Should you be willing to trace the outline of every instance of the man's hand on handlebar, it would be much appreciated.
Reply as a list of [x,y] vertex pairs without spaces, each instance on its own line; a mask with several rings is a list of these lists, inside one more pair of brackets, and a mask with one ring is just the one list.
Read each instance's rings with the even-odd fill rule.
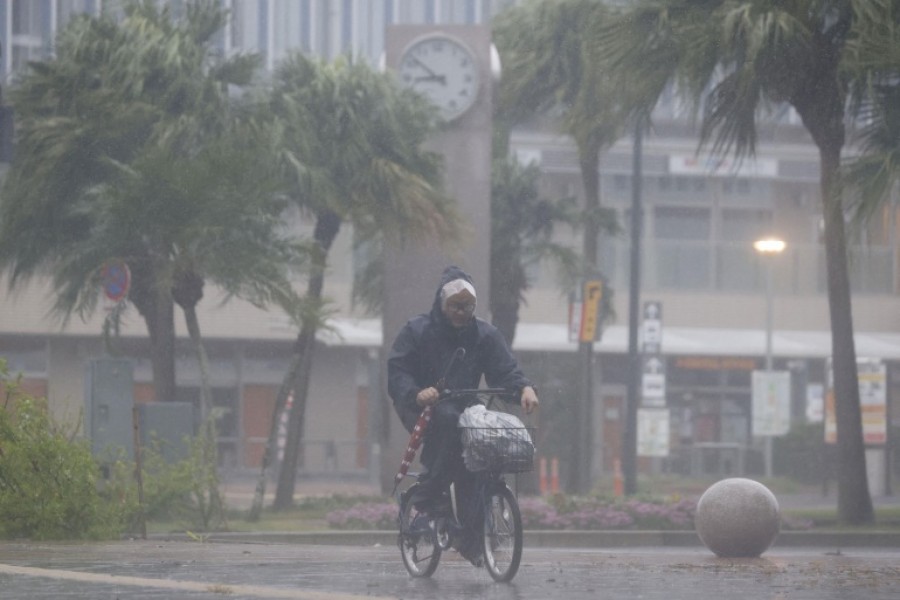
[[[520,402],[521,406],[527,415],[531,413],[539,406],[539,402],[535,389],[529,385],[521,389]],[[442,398],[442,394],[436,387],[428,387],[419,391],[415,400],[419,407],[425,407],[436,403]],[[449,395],[453,395],[457,393],[477,393],[481,392],[492,393],[510,393],[500,389],[496,389],[480,390],[474,389],[472,390],[454,390],[456,391],[445,390],[444,394]]]
[[527,386],[522,389],[520,402],[522,407],[526,414],[532,413],[534,409],[538,407],[539,401],[536,393],[533,387]]
[[416,397],[416,402],[420,407],[424,407],[435,404],[440,399],[440,392],[434,387],[428,387],[419,391]]

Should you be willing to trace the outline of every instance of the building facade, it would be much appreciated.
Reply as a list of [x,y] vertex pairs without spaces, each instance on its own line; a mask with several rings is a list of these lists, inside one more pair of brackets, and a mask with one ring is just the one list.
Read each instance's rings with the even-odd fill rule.
[[[641,297],[662,307],[661,355],[665,376],[664,404],[669,410],[669,455],[645,459],[641,468],[700,475],[735,475],[761,472],[763,441],[753,435],[752,371],[763,369],[769,353],[776,369],[791,372],[790,411],[794,422],[821,419],[828,386],[827,361],[831,346],[818,189],[818,154],[793,112],[775,114],[761,127],[756,159],[735,165],[697,152],[697,137],[673,96],[656,108],[653,128],[643,141]],[[350,301],[353,266],[352,233],[337,239],[325,294],[334,299],[334,330],[321,332],[310,390],[303,472],[377,477],[378,462],[371,458],[384,429],[398,426],[383,397],[379,351],[383,345],[379,318],[358,313]],[[298,50],[330,59],[347,52],[379,65],[388,24],[489,24],[492,16],[515,1],[469,0],[222,0],[232,17],[219,42],[223,50],[260,52],[271,70],[288,51]],[[229,468],[250,468],[258,464],[294,332],[284,316],[234,301],[222,306],[211,296],[198,307],[213,366],[214,398],[223,415],[219,423],[221,457]],[[601,482],[619,456],[627,377],[629,230],[632,208],[633,139],[625,137],[604,154],[599,164],[602,204],[616,211],[625,233],[603,240],[598,259],[614,293],[614,317],[595,346],[594,446],[591,450],[594,481]],[[84,410],[84,365],[109,353],[101,341],[102,311],[86,322],[74,319],[64,327],[48,316],[47,289],[37,284],[4,297],[0,318],[0,352],[33,392],[48,396],[57,416],[77,420]],[[540,386],[544,406],[540,419],[544,455],[560,458],[564,477],[568,454],[567,434],[575,425],[575,343],[569,336],[569,291],[558,289],[551,265],[535,270],[514,348]],[[900,381],[900,280],[896,212],[890,209],[852,239],[851,271],[858,356],[884,362],[888,406]],[[9,86],[28,61],[52,56],[54,34],[75,14],[118,9],[112,0],[0,0],[0,85]],[[521,161],[540,164],[542,192],[549,197],[582,196],[576,148],[552,123],[537,122],[514,130],[511,147]],[[154,402],[145,329],[135,311],[129,313],[123,326],[120,352],[134,360],[134,401]],[[196,402],[199,377],[184,329],[179,323],[178,400]],[[778,257],[764,257],[753,251],[753,240],[775,234],[788,243]],[[889,488],[887,455],[877,443],[872,450],[873,477]],[[900,406],[877,418],[886,427],[900,418]],[[577,232],[559,232],[559,239],[579,248]],[[170,0],[173,11],[184,10],[185,1]],[[773,285],[767,294],[766,282],[770,267]],[[767,306],[772,306],[771,327],[767,325]]]

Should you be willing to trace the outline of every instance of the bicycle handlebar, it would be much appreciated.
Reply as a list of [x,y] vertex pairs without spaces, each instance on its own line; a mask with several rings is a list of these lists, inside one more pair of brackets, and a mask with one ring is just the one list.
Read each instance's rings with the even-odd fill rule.
[[511,397],[515,395],[516,392],[505,388],[474,388],[470,389],[461,389],[451,390],[447,389],[440,391],[440,398],[447,398],[470,395],[490,395],[507,396]]

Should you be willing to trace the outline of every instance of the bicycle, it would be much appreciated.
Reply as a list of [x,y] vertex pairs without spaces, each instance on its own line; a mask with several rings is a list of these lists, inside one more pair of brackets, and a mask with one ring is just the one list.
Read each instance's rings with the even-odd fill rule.
[[[515,576],[520,564],[523,547],[523,534],[521,514],[515,494],[505,481],[504,474],[530,471],[533,467],[534,446],[527,427],[477,428],[462,432],[474,445],[480,442],[491,450],[482,470],[475,472],[474,495],[469,499],[474,509],[469,511],[470,519],[481,519],[483,563],[491,577],[498,582],[508,582]],[[435,514],[417,509],[416,491],[419,485],[420,473],[407,473],[406,477],[413,477],[417,480],[399,495],[399,527],[398,542],[405,567],[412,577],[423,578],[431,576],[437,568],[443,552],[451,548],[455,537],[468,525],[477,525],[477,521],[464,523],[460,522],[455,486],[451,485],[449,500],[450,510],[438,510]],[[491,406],[495,397],[511,395],[506,389],[487,388],[446,391],[441,394],[441,399],[463,396],[490,397],[487,405]],[[499,439],[504,440],[502,444],[493,443]]]

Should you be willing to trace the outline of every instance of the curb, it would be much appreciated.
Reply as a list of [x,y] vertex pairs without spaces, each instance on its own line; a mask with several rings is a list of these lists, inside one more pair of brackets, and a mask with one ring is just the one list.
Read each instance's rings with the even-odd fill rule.
[[[705,547],[695,532],[690,530],[670,531],[583,531],[561,530],[525,530],[525,547],[567,548]],[[285,533],[270,532],[220,532],[208,534],[203,540],[210,542],[292,544],[315,545],[380,546],[396,545],[397,541],[396,531],[372,530],[341,530]],[[773,542],[772,547],[844,548],[900,548],[900,532],[787,531],[780,533]],[[196,541],[196,537],[189,536],[185,533],[151,534],[148,539],[160,541]]]

